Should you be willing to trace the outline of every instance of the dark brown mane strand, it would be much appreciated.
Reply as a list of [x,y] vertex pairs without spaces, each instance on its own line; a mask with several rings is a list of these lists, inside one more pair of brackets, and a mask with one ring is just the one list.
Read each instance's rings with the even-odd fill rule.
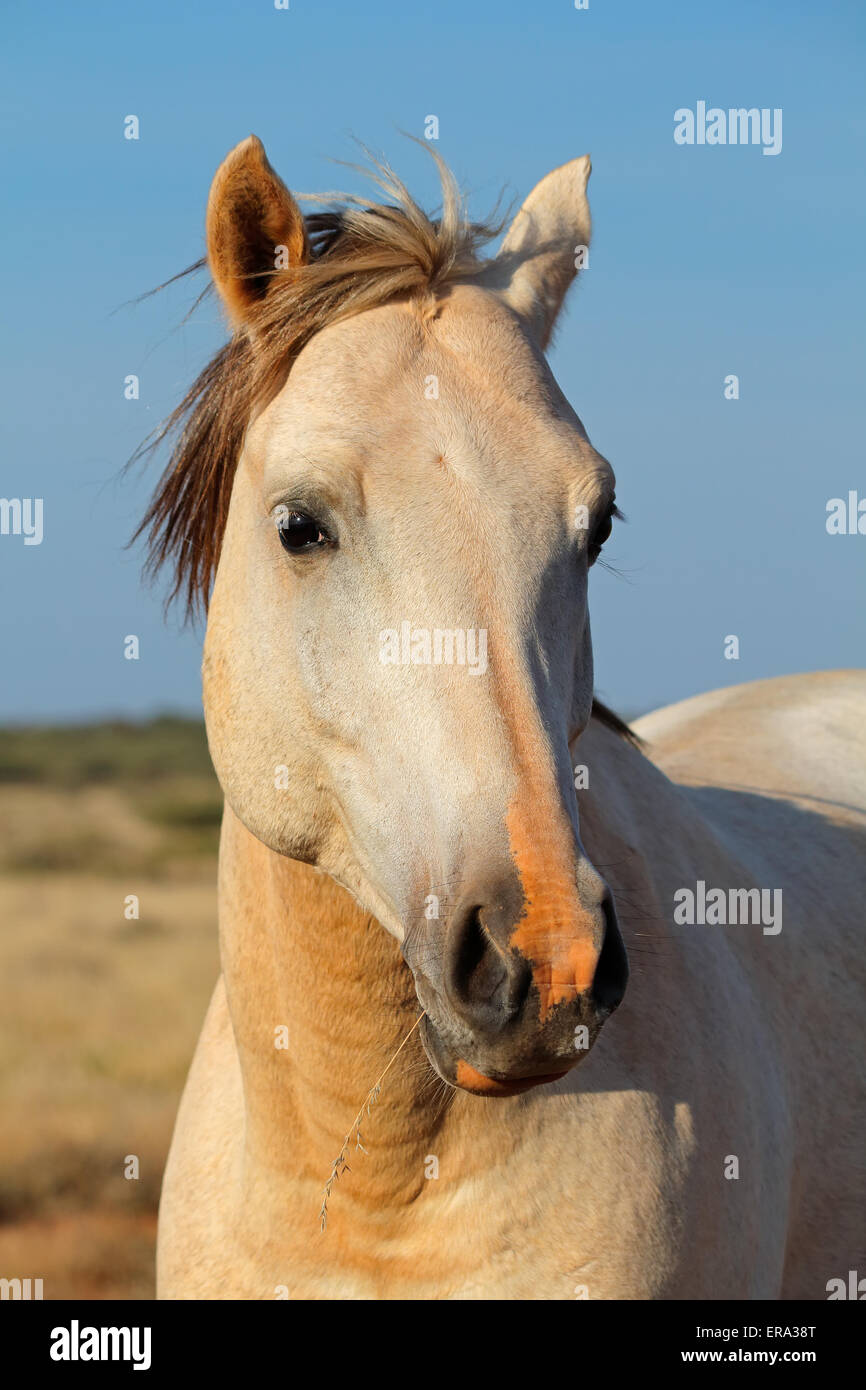
[[641,749],[644,741],[612,710],[596,698],[592,699],[591,717],[595,719],[637,749]]
[[205,610],[224,532],[235,469],[252,407],[251,389],[253,380],[248,339],[237,335],[212,358],[158,433],[134,454],[131,464],[156,450],[168,436],[176,436],[170,459],[147,510],[130,543],[148,535],[147,575],[153,579],[166,563],[173,563],[172,584],[166,601],[167,607],[181,596],[188,617]]

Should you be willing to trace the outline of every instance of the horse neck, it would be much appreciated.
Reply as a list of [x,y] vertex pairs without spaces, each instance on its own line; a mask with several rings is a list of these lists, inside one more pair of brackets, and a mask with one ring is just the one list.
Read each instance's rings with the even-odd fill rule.
[[[413,1202],[424,1185],[426,1156],[449,1152],[466,1179],[486,1164],[492,1144],[500,1161],[520,1143],[520,1127],[511,1124],[509,1102],[487,1102],[459,1091],[447,1093],[431,1072],[416,1030],[390,1070],[368,1116],[364,1101],[421,1013],[412,977],[395,940],[326,874],[274,853],[249,833],[226,807],[220,851],[220,938],[227,999],[241,1066],[245,1111],[245,1158],[296,1183],[300,1172],[320,1192],[349,1132],[351,1179],[341,1188],[340,1205],[375,1211]],[[580,754],[590,764],[592,788],[581,815],[586,847],[627,907],[620,920],[638,907],[637,926],[662,915],[647,870],[650,854],[647,806],[662,820],[677,823],[686,839],[696,833],[695,822],[682,820],[677,791],[653,765],[609,731],[593,726],[581,741]],[[354,1117],[364,1108],[360,1135],[371,1156],[355,1153]],[[640,1012],[640,976],[631,983],[631,1005]],[[623,922],[628,946],[630,922]]]
[[349,1155],[353,1201],[413,1200],[424,1177],[424,1157],[442,1109],[442,1088],[428,1066],[416,1031],[388,1074],[368,1118],[364,1104],[369,1092],[421,1014],[412,977],[395,940],[329,877],[306,865],[277,855],[252,836],[226,807],[220,850],[220,942],[227,997],[239,1056],[244,1090],[246,1158],[273,1171],[302,1172],[322,1188],[357,1113],[364,1107],[360,1130],[364,1146],[375,1136],[375,1162],[356,1152],[352,1129]]

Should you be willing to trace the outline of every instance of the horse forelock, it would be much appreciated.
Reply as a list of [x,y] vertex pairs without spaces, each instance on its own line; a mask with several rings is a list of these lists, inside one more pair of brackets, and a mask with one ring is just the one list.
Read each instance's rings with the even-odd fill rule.
[[[268,272],[268,287],[252,310],[249,322],[210,360],[163,426],[137,450],[131,463],[149,456],[168,440],[172,441],[170,457],[147,511],[131,540],[148,539],[147,571],[152,578],[167,565],[173,577],[167,603],[182,600],[188,617],[205,612],[220,552],[236,466],[253,412],[277,392],[304,344],[328,325],[404,296],[431,297],[449,284],[478,275],[488,263],[479,257],[480,248],[501,231],[501,222],[470,222],[454,177],[440,157],[431,151],[439,169],[443,206],[439,218],[428,216],[389,167],[373,159],[369,178],[387,193],[389,201],[378,205],[351,195],[298,195],[305,200],[336,204],[304,217],[311,257],[306,263]],[[200,259],[173,280],[206,268]],[[196,303],[213,290],[209,283]]]

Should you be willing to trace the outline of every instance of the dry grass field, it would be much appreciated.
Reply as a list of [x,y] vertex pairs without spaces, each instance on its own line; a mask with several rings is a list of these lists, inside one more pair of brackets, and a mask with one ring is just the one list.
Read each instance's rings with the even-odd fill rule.
[[[148,724],[0,731],[0,1278],[43,1278],[45,1298],[151,1298],[154,1290],[153,1265],[157,1201],[177,1104],[217,970],[215,871],[221,797],[208,760],[202,724],[165,718]],[[130,1154],[139,1159],[138,1179],[123,1176]],[[138,918],[126,916],[129,895],[138,897]]]

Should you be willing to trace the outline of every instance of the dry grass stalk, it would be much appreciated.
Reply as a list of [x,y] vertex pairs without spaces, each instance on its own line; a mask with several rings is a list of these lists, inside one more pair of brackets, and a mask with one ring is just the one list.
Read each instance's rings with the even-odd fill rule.
[[348,1152],[353,1136],[355,1140],[355,1149],[367,1153],[361,1141],[361,1123],[365,1113],[369,1115],[372,1107],[380,1094],[383,1080],[425,1015],[425,1009],[418,1017],[385,1068],[369,1091],[344,1140],[340,1151],[332,1166],[331,1174],[325,1186],[322,1205],[320,1211],[320,1230],[324,1232],[327,1220],[327,1206],[333,1185],[339,1176],[350,1170],[347,1159]]

